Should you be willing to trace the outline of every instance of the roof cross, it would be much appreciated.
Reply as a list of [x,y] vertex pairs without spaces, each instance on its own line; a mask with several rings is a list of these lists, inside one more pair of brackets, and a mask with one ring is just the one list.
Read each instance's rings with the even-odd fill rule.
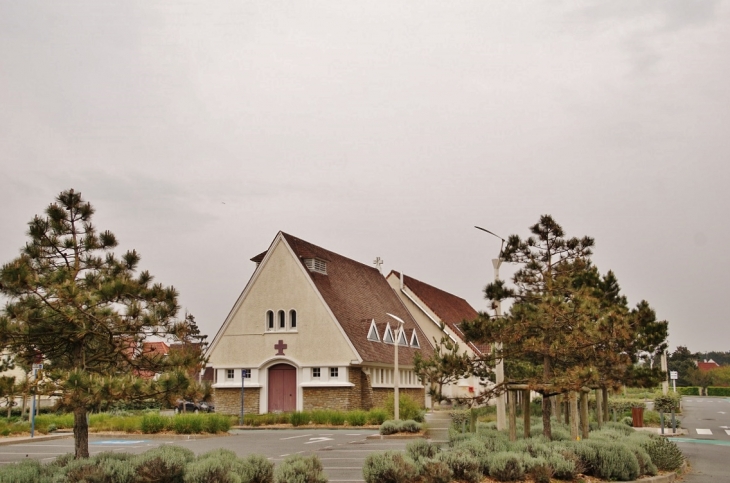
[[278,351],[275,355],[279,356],[280,355],[285,355],[283,351],[288,348],[287,344],[283,344],[283,340],[279,340],[277,344],[275,344],[274,348]]
[[383,260],[378,256],[373,262],[376,267],[381,274],[382,274],[382,268]]

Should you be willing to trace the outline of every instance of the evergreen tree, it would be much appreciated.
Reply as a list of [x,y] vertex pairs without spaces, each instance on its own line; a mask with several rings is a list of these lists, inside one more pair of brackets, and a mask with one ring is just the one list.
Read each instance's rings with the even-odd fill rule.
[[[45,216],[35,216],[29,223],[29,239],[18,258],[4,265],[0,272],[0,291],[9,299],[0,322],[0,344],[22,360],[45,363],[43,385],[46,392],[60,397],[62,405],[74,411],[75,457],[89,457],[87,411],[104,401],[161,398],[184,391],[188,384],[187,369],[201,362],[201,355],[183,350],[166,356],[145,350],[144,341],[163,339],[174,342],[188,342],[194,333],[189,320],[178,320],[177,290],[153,282],[153,276],[147,271],[138,272],[140,257],[134,249],[117,258],[111,250],[118,244],[115,236],[109,231],[98,232],[92,223],[93,208],[78,192],[63,191],[46,210]],[[141,379],[138,374],[162,374],[159,378]]]

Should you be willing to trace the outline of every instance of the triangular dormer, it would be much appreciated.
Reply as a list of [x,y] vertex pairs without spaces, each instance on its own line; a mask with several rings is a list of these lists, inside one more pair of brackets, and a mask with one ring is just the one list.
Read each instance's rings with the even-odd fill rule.
[[383,337],[383,342],[385,343],[392,344],[394,343],[394,339],[392,331],[390,327],[390,324],[387,324]]
[[398,345],[408,347],[408,344],[405,333],[405,330],[401,330],[399,331],[398,340]]
[[420,348],[420,344],[415,330],[413,330],[412,333],[410,344],[410,346],[416,348]]
[[378,332],[374,319],[372,319],[370,327],[368,334],[367,339],[374,342],[380,342],[380,338]]

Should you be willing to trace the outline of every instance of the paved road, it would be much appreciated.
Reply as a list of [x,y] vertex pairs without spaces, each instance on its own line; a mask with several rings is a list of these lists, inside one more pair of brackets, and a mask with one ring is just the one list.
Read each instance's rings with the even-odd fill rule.
[[[330,482],[362,482],[362,466],[367,455],[374,451],[403,450],[410,440],[394,440],[366,439],[367,435],[377,434],[372,430],[348,430],[250,430],[235,432],[231,435],[199,438],[153,437],[146,435],[122,436],[90,436],[90,451],[92,455],[104,451],[124,451],[132,453],[140,453],[164,444],[175,444],[186,447],[199,454],[218,448],[227,448],[242,456],[254,453],[265,455],[276,464],[292,454],[315,454],[319,456]],[[57,440],[19,443],[0,447],[0,464],[6,464],[28,458],[35,458],[48,463],[61,454],[73,452],[73,439],[69,438]]]
[[717,483],[730,481],[730,424],[730,398],[686,396],[682,400],[683,409],[682,422],[682,427],[688,430],[688,437],[678,438],[672,438],[680,447],[690,463],[692,470],[684,479],[684,483]]

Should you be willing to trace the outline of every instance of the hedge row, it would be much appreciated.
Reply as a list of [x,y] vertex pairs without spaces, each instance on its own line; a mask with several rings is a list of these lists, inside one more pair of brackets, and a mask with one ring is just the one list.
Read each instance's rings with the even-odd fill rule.
[[123,453],[104,452],[87,459],[75,460],[70,454],[59,457],[54,462],[45,465],[36,460],[25,460],[20,463],[0,467],[0,483],[52,483],[56,482],[77,483],[103,482],[126,483],[208,483],[212,482],[243,483],[288,483],[292,482],[327,483],[321,463],[317,456],[291,455],[276,467],[264,456],[252,455],[240,459],[230,450],[218,449],[196,457],[190,449],[174,446],[163,446],[138,455]]
[[[446,483],[456,480],[463,482],[476,483],[486,476],[501,481],[521,481],[528,475],[537,483],[549,483],[553,479],[572,480],[582,473],[607,480],[630,481],[644,475],[655,475],[659,470],[674,471],[682,465],[683,457],[676,444],[660,436],[636,431],[621,423],[606,423],[603,429],[591,432],[591,438],[583,441],[548,441],[540,435],[510,443],[504,432],[500,432],[488,425],[479,424],[477,433],[452,434],[448,448],[442,448],[421,439],[407,444],[406,453],[393,452],[375,453],[367,457],[363,471],[363,477],[367,483],[396,483],[418,481],[425,483]],[[557,434],[561,435],[567,428],[557,427]]]
[[708,387],[707,390],[707,395],[710,396],[725,396],[730,397],[730,387]]
[[351,411],[324,410],[304,411],[298,411],[290,413],[280,413],[252,414],[244,415],[244,425],[247,426],[257,427],[267,425],[290,424],[294,426],[305,426],[311,424],[337,426],[347,425],[351,426],[380,425],[388,418],[388,412],[383,409],[372,409],[368,411],[357,410]]

